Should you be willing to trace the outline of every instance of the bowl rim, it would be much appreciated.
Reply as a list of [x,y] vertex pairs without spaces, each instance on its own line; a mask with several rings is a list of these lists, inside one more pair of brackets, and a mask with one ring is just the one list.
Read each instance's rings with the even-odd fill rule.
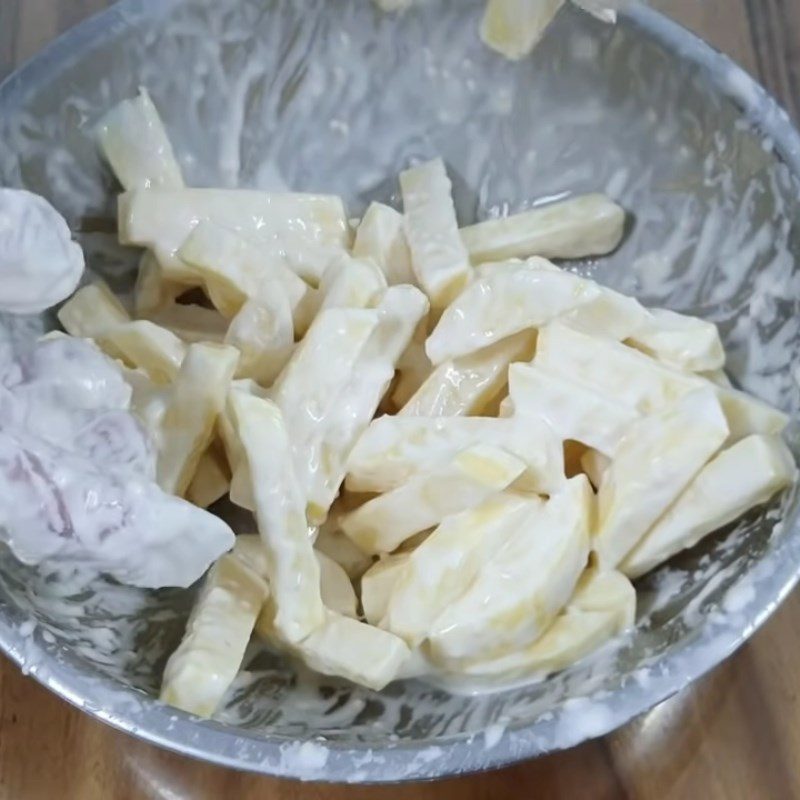
[[[26,618],[19,609],[3,604],[8,618],[0,617],[0,650],[43,686],[98,720],[153,745],[220,766],[274,776],[327,782],[380,783],[439,778],[492,769],[567,748],[610,732],[680,691],[731,655],[769,618],[800,578],[800,522],[795,514],[793,520],[785,519],[781,541],[743,577],[754,582],[754,597],[740,613],[744,625],[715,627],[714,619],[705,618],[700,635],[679,652],[667,655],[647,681],[623,681],[604,699],[616,701],[612,710],[604,706],[601,714],[592,714],[591,697],[569,698],[550,714],[524,726],[471,735],[438,744],[399,742],[376,748],[367,743],[343,745],[320,737],[302,740],[266,738],[181,712],[94,670],[81,669],[41,635],[25,627]],[[738,106],[751,124],[774,142],[776,157],[786,164],[795,178],[800,178],[800,136],[782,107],[753,78],[726,56],[672,20],[636,2],[622,13],[627,24],[702,70],[707,81]],[[97,43],[109,30],[120,30],[138,18],[166,12],[181,0],[122,0],[63,34],[0,83],[0,106],[11,109],[85,48]],[[101,696],[102,704],[86,699]]]

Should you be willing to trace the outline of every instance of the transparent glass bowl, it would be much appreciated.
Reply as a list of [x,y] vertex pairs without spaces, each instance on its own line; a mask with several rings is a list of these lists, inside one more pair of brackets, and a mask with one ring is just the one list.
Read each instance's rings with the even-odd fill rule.
[[[567,9],[532,58],[512,65],[482,47],[477,37],[479,0],[433,0],[400,16],[381,16],[367,0],[169,0],[127,0],[62,37],[0,87],[0,183],[25,186],[50,198],[81,233],[91,270],[126,291],[137,255],[116,246],[113,231],[115,184],[97,154],[91,127],[104,110],[146,84],[161,109],[190,184],[326,191],[342,193],[355,217],[372,198],[396,203],[396,173],[412,159],[442,154],[452,172],[461,222],[577,192],[608,191],[632,213],[624,245],[611,257],[570,266],[652,303],[701,315],[719,323],[730,352],[729,371],[736,383],[797,416],[800,273],[796,266],[800,140],[782,111],[738,67],[650,9],[635,7],[613,28]],[[49,582],[0,551],[0,647],[50,689],[103,720],[147,740],[209,761],[272,774],[354,782],[426,778],[502,765],[601,735],[674,693],[729,655],[763,622],[796,582],[800,560],[796,490],[640,581],[637,629],[596,656],[540,683],[481,697],[456,696],[417,681],[395,683],[379,694],[314,676],[278,657],[255,652],[215,721],[202,721],[161,705],[155,698],[163,662],[180,637],[192,591],[140,592],[99,580],[89,588]],[[53,324],[52,318],[2,320],[1,335],[25,337]],[[793,421],[788,438],[798,452],[798,428]]]

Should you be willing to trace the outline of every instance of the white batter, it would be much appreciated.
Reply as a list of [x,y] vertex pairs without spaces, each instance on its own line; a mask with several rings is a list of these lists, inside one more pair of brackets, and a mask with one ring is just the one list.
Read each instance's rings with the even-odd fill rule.
[[72,239],[70,230],[65,220],[47,200],[24,190],[0,188],[0,310],[16,314],[32,314],[41,312],[67,298],[76,288],[84,269],[84,258],[81,248]]

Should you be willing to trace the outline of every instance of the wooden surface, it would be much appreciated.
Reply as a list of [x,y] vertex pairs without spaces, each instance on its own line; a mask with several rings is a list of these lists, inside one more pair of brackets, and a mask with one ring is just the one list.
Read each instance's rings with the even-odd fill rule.
[[[334,787],[296,783],[244,775],[198,763],[149,747],[89,719],[25,677],[0,657],[0,800],[128,800],[201,800],[231,797],[240,800],[419,800],[476,800],[483,798],[651,799],[754,800],[800,798],[800,668],[800,594],[795,593],[753,641],[708,677],[611,736],[564,753],[504,770],[450,781],[385,788]],[[800,0],[654,0],[654,4],[669,12],[731,56],[768,86],[797,120],[800,112]],[[108,4],[103,0],[0,0],[0,77],[27,58],[58,33]]]

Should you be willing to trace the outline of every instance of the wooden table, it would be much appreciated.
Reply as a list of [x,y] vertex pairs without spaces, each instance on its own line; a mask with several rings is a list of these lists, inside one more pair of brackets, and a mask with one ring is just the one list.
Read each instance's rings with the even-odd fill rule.
[[[398,787],[330,787],[249,776],[187,760],[139,742],[88,718],[23,676],[11,664],[0,657],[0,800],[48,800],[59,797],[83,800],[202,800],[206,798],[363,800],[399,799],[557,798],[603,800],[614,798],[782,800],[800,796],[800,708],[797,701],[800,690],[800,594],[795,593],[753,641],[708,677],[611,736],[560,754],[501,771],[447,781]],[[658,0],[657,4],[739,61],[776,95],[796,119],[800,119],[800,0]],[[0,0],[0,77],[60,32],[108,4],[105,0]]]

